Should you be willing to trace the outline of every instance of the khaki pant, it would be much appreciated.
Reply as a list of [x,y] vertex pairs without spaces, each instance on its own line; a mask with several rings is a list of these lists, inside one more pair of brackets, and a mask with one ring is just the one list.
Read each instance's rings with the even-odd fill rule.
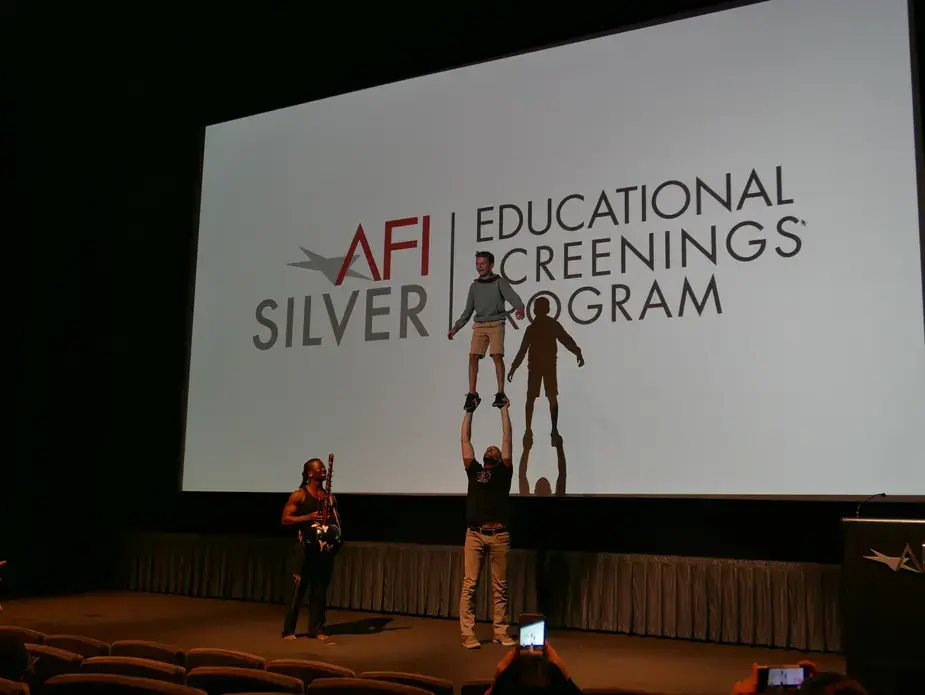
[[493,321],[489,322],[473,323],[473,331],[469,354],[483,357],[487,354],[494,355],[504,355],[504,345],[505,325],[505,321]]
[[494,638],[499,639],[508,635],[507,555],[510,545],[510,534],[506,530],[489,535],[468,529],[464,549],[464,576],[459,609],[461,633],[463,639],[473,634],[475,619],[475,595],[478,581],[486,554],[490,556],[490,563],[493,599],[493,622]]

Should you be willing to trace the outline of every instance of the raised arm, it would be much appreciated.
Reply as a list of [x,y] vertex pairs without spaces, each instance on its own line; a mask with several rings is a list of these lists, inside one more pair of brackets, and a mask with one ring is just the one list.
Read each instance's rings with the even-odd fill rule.
[[467,411],[464,416],[461,428],[461,439],[462,457],[464,466],[466,470],[475,459],[474,451],[471,442],[471,427],[473,414]]
[[502,427],[502,461],[505,466],[512,469],[512,430],[509,412],[509,404],[505,404],[501,409]]
[[567,476],[567,466],[563,444],[560,439],[555,446],[557,454],[557,465],[558,471],[556,485],[554,493],[555,496],[564,496],[566,492]]
[[303,502],[305,493],[301,489],[291,494],[284,508],[282,515],[282,525],[293,525],[313,521],[320,519],[320,514],[316,512],[308,515],[298,515],[298,507]]

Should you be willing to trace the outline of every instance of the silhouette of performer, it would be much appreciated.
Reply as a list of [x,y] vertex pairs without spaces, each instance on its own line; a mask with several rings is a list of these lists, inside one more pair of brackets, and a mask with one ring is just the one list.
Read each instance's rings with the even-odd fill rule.
[[[557,454],[557,473],[556,484],[554,492],[550,481],[545,477],[540,477],[536,482],[532,495],[537,497],[562,496],[566,495],[567,473],[567,464],[562,435],[556,437],[553,444]],[[531,495],[527,474],[530,454],[533,445],[532,441],[525,442],[522,452],[518,469],[518,488],[520,496],[527,496]]]
[[511,382],[516,371],[526,355],[528,372],[527,395],[525,409],[525,424],[524,445],[525,449],[532,445],[532,423],[535,401],[540,394],[540,386],[544,386],[550,409],[552,445],[556,446],[559,439],[558,424],[558,391],[557,352],[559,343],[577,357],[578,366],[582,367],[585,363],[581,350],[574,340],[557,320],[550,317],[550,304],[548,298],[540,296],[533,301],[534,317],[531,324],[525,330],[520,348],[511,365],[507,380]]

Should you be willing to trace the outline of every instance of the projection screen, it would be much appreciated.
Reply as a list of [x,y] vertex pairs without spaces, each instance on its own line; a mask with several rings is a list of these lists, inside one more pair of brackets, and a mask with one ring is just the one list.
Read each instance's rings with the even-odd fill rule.
[[[451,341],[446,334],[464,311],[479,250],[494,254],[495,269],[529,308],[526,321],[507,315],[503,340],[505,378],[523,349],[519,366],[504,387],[512,405],[514,494],[840,496],[925,494],[925,339],[909,24],[906,0],[774,0],[395,83],[211,126],[205,132],[183,475],[184,490],[278,492],[294,490],[303,460],[337,452],[337,490],[344,493],[465,494],[459,442],[472,332],[471,319]],[[502,436],[493,357],[480,360],[472,442],[478,455]]]

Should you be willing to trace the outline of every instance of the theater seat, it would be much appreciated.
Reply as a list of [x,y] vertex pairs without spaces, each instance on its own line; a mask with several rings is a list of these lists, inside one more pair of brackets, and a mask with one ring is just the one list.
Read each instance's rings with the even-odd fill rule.
[[29,692],[28,687],[25,683],[15,682],[0,678],[0,695],[27,695]]
[[391,682],[362,678],[322,678],[314,681],[307,690],[307,695],[431,695],[428,691],[417,687]]
[[483,695],[492,685],[492,681],[484,681],[468,681],[463,683],[460,688],[460,695]]
[[362,673],[361,678],[398,683],[423,689],[434,695],[454,695],[454,686],[452,682],[445,679],[432,677],[421,674],[385,671],[371,671]]
[[88,637],[76,635],[58,634],[44,636],[42,644],[48,646],[79,654],[85,658],[109,655],[110,651],[110,645],[105,642]]
[[220,666],[266,670],[266,662],[264,658],[254,654],[232,650],[203,648],[187,650],[185,665],[188,672],[201,667]]
[[45,638],[45,634],[41,632],[27,628],[16,626],[6,626],[0,626],[0,636],[10,636],[18,638],[22,642],[26,644],[41,644]]
[[78,673],[83,656],[71,652],[42,645],[28,644],[25,646],[34,660],[32,667],[32,676],[28,678],[30,689],[58,675]]
[[264,670],[230,667],[205,666],[190,670],[187,675],[187,685],[200,689],[211,695],[225,695],[229,693],[259,692],[264,693],[287,693],[291,695],[302,695],[305,689],[302,681],[296,678]]
[[86,659],[81,663],[80,673],[100,673],[150,679],[179,684],[184,684],[186,680],[186,669],[180,666],[152,660],[129,657],[100,656]]
[[44,687],[44,695],[207,695],[202,691],[186,686],[162,681],[109,674],[91,673],[79,673],[57,676],[49,680]]
[[344,677],[349,678],[355,677],[355,673],[350,669],[324,662],[298,659],[276,659],[267,664],[267,671],[300,679],[307,688],[315,679],[322,678]]
[[117,656],[130,657],[153,660],[185,667],[185,650],[177,646],[142,640],[121,640],[112,643],[110,649],[110,656]]

